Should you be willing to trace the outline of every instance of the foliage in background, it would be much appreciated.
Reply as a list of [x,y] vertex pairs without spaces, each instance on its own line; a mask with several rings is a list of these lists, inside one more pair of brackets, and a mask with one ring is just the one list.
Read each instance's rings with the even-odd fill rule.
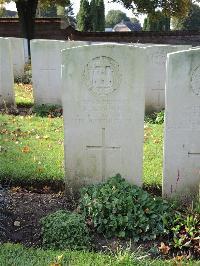
[[120,10],[109,10],[107,14],[105,19],[106,21],[106,27],[108,28],[112,28],[117,24],[121,22],[122,20],[126,21],[130,21],[130,19],[131,18],[127,17],[126,13],[125,13]]
[[79,31],[89,31],[91,29],[90,10],[90,6],[88,0],[81,0],[80,4],[80,8],[78,13],[77,16],[77,27]]
[[164,109],[163,111],[157,112],[155,112],[151,114],[145,116],[145,122],[147,123],[156,124],[160,124],[160,125],[164,123],[164,114],[165,116]]
[[157,11],[153,14],[148,14],[148,17],[144,19],[143,30],[146,31],[170,31],[170,18],[165,15],[160,11]]
[[169,206],[162,198],[154,198],[140,188],[134,185],[131,185],[118,174],[118,175],[103,183],[85,188],[81,192],[80,209],[85,218],[94,230],[95,230],[99,233],[103,233],[108,237],[129,237],[135,241],[143,240],[142,241],[154,239],[159,236],[164,234],[164,227],[163,220],[167,214],[169,216]]
[[191,7],[189,12],[187,16],[183,18],[173,18],[172,23],[173,29],[176,30],[200,30],[200,7],[197,5],[193,4]]
[[69,249],[73,250],[76,249],[80,250],[82,249],[89,248],[90,244],[90,240],[89,231],[85,223],[85,221],[82,215],[76,213],[72,213],[62,210],[61,210],[49,215],[41,220],[42,228],[42,233],[43,243],[44,247],[56,249]]
[[105,31],[105,11],[104,0],[96,0],[97,10],[97,19],[98,17],[96,28],[93,29],[93,31]]
[[90,4],[88,0],[81,0],[80,4],[80,8],[78,13],[77,16],[77,27],[79,31],[104,31],[105,29],[105,10],[104,1],[102,0],[91,0]]
[[33,110],[33,113],[37,114],[36,115],[36,116],[45,117],[53,118],[57,117],[61,117],[62,115],[62,108],[58,105],[46,105],[42,104],[44,105],[34,106]]
[[0,7],[0,17],[4,17],[6,13],[6,9],[4,7]]
[[[135,12],[147,14],[154,14],[156,9],[161,9],[165,15],[166,14],[168,16],[183,17],[187,14],[191,5],[192,1],[190,0],[177,0],[175,1],[163,0],[162,1],[158,0],[112,0],[112,2],[117,2],[123,4],[125,8],[132,9],[134,13]],[[194,0],[193,2],[199,2],[198,0]]]
[[42,2],[39,1],[36,14],[36,17],[57,17],[57,8],[55,4],[56,3],[49,5],[43,5]]
[[21,76],[19,76],[15,77],[15,83],[30,84],[32,84],[32,73],[31,64],[26,64],[24,70],[24,74]]

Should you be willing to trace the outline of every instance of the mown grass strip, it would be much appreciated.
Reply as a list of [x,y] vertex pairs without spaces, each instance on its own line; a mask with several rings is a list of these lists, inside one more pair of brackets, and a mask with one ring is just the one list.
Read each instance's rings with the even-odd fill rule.
[[84,251],[57,251],[37,249],[27,249],[20,245],[6,244],[0,246],[0,266],[58,266],[68,266],[66,265],[75,266],[138,266],[163,266],[180,265],[182,266],[187,265],[191,265],[195,266],[199,265],[199,261],[183,262],[179,262],[174,259],[169,261],[165,260],[149,260],[148,256],[144,256],[136,254],[132,254],[128,252],[120,252],[115,255],[106,255],[101,253],[97,253]]

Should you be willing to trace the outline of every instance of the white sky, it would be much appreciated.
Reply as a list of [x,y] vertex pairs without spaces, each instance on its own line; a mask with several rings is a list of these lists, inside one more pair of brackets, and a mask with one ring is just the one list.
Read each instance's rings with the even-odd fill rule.
[[[105,11],[107,15],[108,11],[112,9],[117,10],[121,10],[121,11],[126,13],[128,17],[133,17],[132,11],[130,10],[125,9],[123,6],[123,5],[115,3],[110,3],[109,4],[110,0],[104,0],[105,6]],[[74,13],[77,14],[78,11],[80,6],[80,0],[71,0],[71,4],[72,2],[73,4]],[[12,10],[16,10],[16,8],[15,3],[12,3],[12,2],[8,4],[7,3],[6,8]],[[140,16],[139,18],[142,23],[143,23],[144,17],[145,16]]]

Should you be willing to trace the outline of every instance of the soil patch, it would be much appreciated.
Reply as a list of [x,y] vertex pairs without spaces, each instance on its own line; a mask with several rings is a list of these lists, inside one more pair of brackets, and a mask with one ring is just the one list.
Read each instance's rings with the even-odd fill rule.
[[56,211],[61,209],[72,210],[71,203],[67,201],[62,192],[55,194],[44,194],[25,192],[26,191],[21,192],[9,191],[7,196],[9,202],[7,205],[8,213],[10,213],[11,221],[12,224],[9,224],[10,228],[9,240],[14,243],[20,243],[26,246],[40,246],[41,242],[41,232],[40,219],[48,214]]
[[[54,193],[33,193],[20,188],[13,188],[6,194],[7,212],[9,216],[9,223],[7,223],[8,231],[9,233],[4,238],[4,242],[20,243],[28,247],[41,247],[42,242],[41,235],[41,229],[40,220],[47,215],[61,209],[72,211],[77,208],[77,200],[65,196],[64,192]],[[129,249],[135,251],[149,251],[149,257],[154,257],[161,256],[158,251],[158,248],[162,242],[168,243],[167,239],[158,239],[155,241],[148,241],[134,244],[129,240],[121,240],[116,238],[108,239],[104,236],[93,233],[93,249],[97,251],[110,252],[112,253],[121,250],[125,250]],[[172,251],[163,258],[174,257],[180,253]],[[196,258],[199,258],[198,253]]]

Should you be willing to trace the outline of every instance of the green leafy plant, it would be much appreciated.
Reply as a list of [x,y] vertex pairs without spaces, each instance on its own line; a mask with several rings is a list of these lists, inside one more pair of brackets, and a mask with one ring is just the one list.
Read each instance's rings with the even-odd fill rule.
[[29,71],[25,72],[22,76],[16,76],[14,80],[15,83],[30,84],[32,84],[32,75],[31,71]]
[[171,246],[178,249],[185,250],[189,250],[200,254],[200,215],[195,213],[187,214],[176,212],[171,218],[171,219],[166,222],[166,229],[168,230],[168,234],[171,235]]
[[48,116],[52,118],[57,117],[63,116],[62,115],[62,108],[60,106],[56,105],[46,105],[42,104],[44,105],[39,105],[34,107],[33,112],[38,116],[44,117],[48,117]]
[[76,213],[72,213],[62,210],[61,210],[49,215],[41,220],[42,227],[42,231],[43,245],[48,248],[59,249],[65,249],[65,248],[82,250],[80,249],[88,248],[90,244],[90,240],[89,231],[84,219],[82,215]]
[[164,109],[163,111],[157,112],[155,112],[146,116],[145,117],[145,122],[147,123],[156,124],[160,124],[160,125],[164,123]]
[[119,174],[117,176],[110,178],[107,182],[82,189],[80,203],[80,209],[86,220],[97,232],[102,233],[109,237],[131,237],[134,241],[155,239],[158,236],[164,233],[163,219],[168,212],[169,208],[168,204],[160,198],[154,198],[149,194],[137,186],[128,184]]

